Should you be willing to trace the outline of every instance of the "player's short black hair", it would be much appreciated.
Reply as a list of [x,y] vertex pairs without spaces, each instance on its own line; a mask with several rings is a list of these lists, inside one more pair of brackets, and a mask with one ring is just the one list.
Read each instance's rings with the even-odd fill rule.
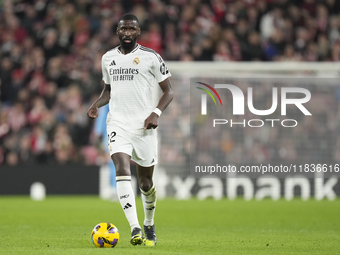
[[139,22],[138,18],[133,14],[131,13],[127,13],[123,15],[122,15],[119,20],[118,22],[120,22],[122,20],[135,20],[138,24],[139,26]]

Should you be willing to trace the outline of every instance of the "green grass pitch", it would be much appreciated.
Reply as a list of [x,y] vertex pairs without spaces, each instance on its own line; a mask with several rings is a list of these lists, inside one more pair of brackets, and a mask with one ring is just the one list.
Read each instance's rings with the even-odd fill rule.
[[[179,201],[172,199],[161,200],[157,202],[156,218],[156,232],[159,240],[156,247],[133,246],[129,243],[130,235],[130,229],[119,204],[101,200],[97,197],[91,196],[49,196],[43,201],[33,201],[26,197],[0,196],[0,254],[17,254],[21,255],[40,254],[65,254],[69,255],[76,254],[177,254],[340,254],[340,200],[332,201],[302,201],[297,199],[292,201],[278,200],[246,201],[239,199],[232,201],[225,199],[219,201],[209,200],[199,201],[194,199],[186,201]],[[120,232],[120,240],[116,248],[95,248],[90,239],[90,234],[94,226],[98,223],[108,221],[116,225]],[[137,201],[140,222],[143,222],[143,212],[140,197]]]

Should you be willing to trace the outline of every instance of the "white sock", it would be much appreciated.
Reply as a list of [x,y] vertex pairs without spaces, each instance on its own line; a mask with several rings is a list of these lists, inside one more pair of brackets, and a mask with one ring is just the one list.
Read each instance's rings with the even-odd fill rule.
[[130,225],[131,229],[131,231],[136,227],[140,228],[139,222],[138,221],[136,208],[135,197],[131,184],[131,176],[118,176],[116,177],[117,187],[117,195],[126,217]]
[[156,194],[156,190],[154,186],[149,190],[150,191],[145,192],[142,190],[141,189],[141,193],[143,204],[145,217],[144,224],[146,226],[150,226],[154,225],[154,218],[156,203],[157,198]]

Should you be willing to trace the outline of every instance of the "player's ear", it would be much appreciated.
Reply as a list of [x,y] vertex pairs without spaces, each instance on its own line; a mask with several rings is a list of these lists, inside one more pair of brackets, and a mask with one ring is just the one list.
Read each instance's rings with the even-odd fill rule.
[[141,33],[141,29],[142,28],[138,27],[137,33],[138,37]]

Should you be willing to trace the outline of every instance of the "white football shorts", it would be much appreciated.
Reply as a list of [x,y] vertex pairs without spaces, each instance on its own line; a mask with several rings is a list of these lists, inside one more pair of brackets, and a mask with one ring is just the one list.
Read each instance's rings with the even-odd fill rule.
[[125,153],[131,156],[131,159],[139,165],[144,167],[148,167],[157,164],[158,160],[158,150],[157,129],[140,129],[128,131],[117,126],[108,124],[107,126],[108,140],[108,146],[110,155],[120,152]]

